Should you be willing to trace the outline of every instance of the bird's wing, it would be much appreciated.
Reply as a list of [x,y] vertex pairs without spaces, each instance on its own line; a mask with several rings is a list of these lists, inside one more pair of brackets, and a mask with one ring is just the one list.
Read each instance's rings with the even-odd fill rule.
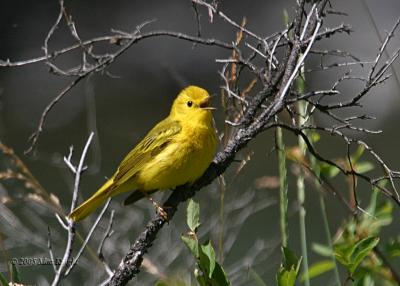
[[179,122],[170,120],[167,118],[156,125],[146,136],[124,159],[119,166],[117,171],[113,179],[113,185],[116,186],[125,182],[137,173],[142,167],[145,164],[166,148],[176,134],[180,132],[181,126]]

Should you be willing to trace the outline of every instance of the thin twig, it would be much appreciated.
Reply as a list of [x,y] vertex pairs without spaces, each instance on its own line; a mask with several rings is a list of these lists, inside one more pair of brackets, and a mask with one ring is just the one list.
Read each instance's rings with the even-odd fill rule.
[[51,233],[49,225],[48,228],[48,240],[47,244],[52,265],[55,273],[57,273],[57,268],[55,262],[54,256],[52,248],[51,237]]
[[[73,245],[75,237],[75,222],[71,219],[67,219],[68,227],[68,236],[67,243],[63,257],[60,265],[57,270],[54,278],[52,284],[52,286],[58,285],[60,281],[65,275],[65,271],[66,271],[71,258],[72,250]],[[81,176],[82,172],[83,172],[84,162],[91,142],[94,135],[92,131],[86,143],[82,152],[78,166],[74,168],[76,169],[74,187],[71,204],[70,210],[72,211],[76,206],[78,195]]]
[[77,263],[85,248],[92,235],[98,224],[102,218],[108,207],[110,203],[111,199],[110,197],[106,202],[102,210],[96,219],[90,230],[83,243],[81,247],[67,270],[66,270],[64,275],[67,276],[76,264]]
[[110,267],[105,261],[105,259],[103,253],[103,247],[106,240],[114,233],[112,229],[115,211],[113,210],[112,210],[110,215],[110,219],[109,220],[108,225],[101,241],[100,242],[97,252],[99,258],[102,262],[109,276],[111,277],[113,273]]

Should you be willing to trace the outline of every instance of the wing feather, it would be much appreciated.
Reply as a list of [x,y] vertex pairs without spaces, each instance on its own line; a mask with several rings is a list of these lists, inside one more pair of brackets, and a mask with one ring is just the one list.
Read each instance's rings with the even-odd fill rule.
[[125,157],[119,166],[113,180],[113,185],[116,186],[125,182],[136,174],[142,167],[145,164],[165,149],[172,140],[175,135],[181,131],[181,126],[179,122],[170,120],[167,118],[156,125],[136,147]]

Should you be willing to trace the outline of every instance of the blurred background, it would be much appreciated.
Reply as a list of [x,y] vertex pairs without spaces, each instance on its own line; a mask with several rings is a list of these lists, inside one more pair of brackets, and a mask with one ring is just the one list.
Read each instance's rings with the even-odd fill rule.
[[[73,184],[73,177],[63,162],[63,156],[68,155],[70,145],[74,146],[76,162],[91,130],[96,133],[87,162],[89,168],[82,180],[80,195],[82,200],[94,192],[114,171],[121,159],[146,133],[153,125],[167,115],[172,101],[180,90],[188,84],[200,85],[216,96],[213,104],[219,108],[221,79],[218,73],[221,67],[214,59],[229,58],[230,52],[216,47],[202,46],[170,38],[162,37],[145,40],[135,45],[107,69],[110,74],[95,74],[82,81],[51,110],[34,155],[25,156],[23,152],[28,146],[28,137],[36,129],[41,113],[46,106],[72,79],[51,74],[43,62],[16,68],[0,68],[0,140],[18,154],[47,192],[54,194],[65,209],[69,209]],[[266,132],[255,139],[238,157],[253,154],[251,159],[236,177],[237,164],[228,169],[225,178],[227,183],[223,245],[224,265],[234,285],[255,285],[248,269],[255,269],[269,286],[274,284],[274,276],[280,262],[278,208],[278,189],[274,183],[277,173],[276,154],[271,152],[274,145],[273,133]],[[165,1],[116,1],[66,1],[67,11],[72,15],[80,37],[84,39],[110,34],[111,29],[130,31],[145,21],[154,20],[142,31],[169,30],[197,35],[195,15],[190,1],[175,0]],[[5,252],[9,257],[47,257],[47,226],[51,227],[53,246],[56,257],[61,257],[65,248],[66,234],[50,211],[37,203],[27,200],[24,186],[14,181],[0,182],[0,195],[10,197],[0,208],[0,231]],[[17,61],[41,56],[44,39],[58,14],[58,1],[50,0],[27,1],[23,0],[8,1],[0,1],[0,60]],[[324,26],[336,26],[343,22],[350,24],[354,32],[350,35],[339,35],[317,45],[321,49],[339,49],[348,51],[364,61],[374,60],[380,44],[372,18],[382,38],[400,16],[400,4],[399,0],[367,1],[371,16],[361,0],[348,1],[331,1],[335,10],[349,13],[349,17],[337,15],[329,16]],[[368,127],[383,130],[383,134],[363,137],[391,167],[399,169],[399,123],[400,88],[393,76],[383,85],[376,87],[363,102],[366,112],[378,119],[368,122]],[[189,277],[194,262],[179,239],[180,234],[186,232],[184,205],[173,221],[164,228],[147,256],[149,263],[157,273],[149,274],[145,269],[135,280],[141,285],[153,285],[160,275]],[[122,256],[150,218],[154,216],[154,209],[147,200],[128,207],[121,207],[122,197],[112,201],[110,209],[115,209],[114,235],[105,243],[104,254],[112,269],[117,266]],[[219,9],[239,23],[246,16],[248,29],[263,37],[284,29],[283,13],[285,9],[292,15],[295,1],[235,1],[222,1]],[[221,234],[219,220],[219,184],[215,182],[195,196],[201,207],[201,237],[210,238],[216,248]],[[317,192],[308,186],[306,197],[307,225],[307,241],[324,243]],[[93,257],[86,252],[77,267],[63,285],[75,285],[79,281],[86,281],[86,285],[92,285],[107,277],[100,263],[93,267]],[[230,42],[235,38],[236,31],[216,16],[211,24],[205,10],[200,8],[203,37],[215,38]],[[289,181],[290,245],[300,254],[298,219],[295,197],[295,182]],[[307,89],[330,87],[349,67],[328,72],[313,72],[306,75]],[[45,285],[53,276],[52,266],[23,267],[23,281]],[[334,197],[327,193],[328,216],[332,231],[340,225],[348,213]],[[67,27],[63,24],[55,33],[49,45],[51,51],[74,44]],[[344,157],[346,149],[334,140],[323,140],[319,145],[322,153],[331,158]],[[56,63],[64,68],[72,67],[81,61],[79,52],[58,58]],[[89,245],[96,250],[107,223],[108,213]],[[355,94],[360,88],[358,82],[341,87],[343,97]],[[221,108],[215,112],[216,125],[222,130],[224,115]],[[95,218],[91,217],[77,228],[85,234]],[[360,195],[361,203],[367,204],[370,188],[363,187]],[[388,49],[389,54],[400,45],[400,40],[397,34]],[[398,222],[394,222],[397,228],[388,228],[383,234],[389,236],[399,233]],[[272,180],[266,187],[256,183],[266,176]],[[355,66],[350,68],[361,74],[366,74],[368,69]],[[339,190],[346,184],[342,177],[334,182]],[[321,280],[315,280],[315,286],[331,279],[329,274]],[[318,58],[307,61],[306,66],[318,65]],[[0,272],[7,272],[3,257],[0,264]],[[7,168],[5,156],[0,155],[2,168]],[[96,52],[107,51],[108,45],[95,48]],[[287,146],[296,139],[287,135]],[[310,251],[310,262],[319,258]],[[400,74],[399,62],[392,66]],[[166,198],[162,194],[156,197],[159,202]],[[395,207],[395,217],[399,217],[400,212]]]

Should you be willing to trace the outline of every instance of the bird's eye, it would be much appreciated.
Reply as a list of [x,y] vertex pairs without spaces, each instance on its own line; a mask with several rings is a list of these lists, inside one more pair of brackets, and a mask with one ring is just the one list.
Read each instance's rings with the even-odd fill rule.
[[193,103],[192,101],[188,101],[187,104],[188,107],[192,107]]

